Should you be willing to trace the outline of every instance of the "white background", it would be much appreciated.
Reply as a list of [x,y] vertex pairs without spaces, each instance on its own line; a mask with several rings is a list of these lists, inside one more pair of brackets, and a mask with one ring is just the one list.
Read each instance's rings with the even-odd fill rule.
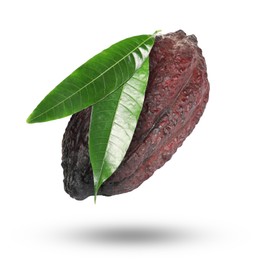
[[[7,259],[150,259],[223,259],[260,259],[260,211],[259,120],[259,62],[260,58],[259,13],[258,1],[198,1],[143,1],[139,0],[123,1],[65,1],[0,1],[0,106],[1,116],[0,139],[0,198],[1,202],[0,225],[0,259]],[[56,85],[86,60],[113,43],[130,36],[153,32],[158,29],[165,33],[182,29],[188,34],[195,34],[206,59],[211,90],[209,103],[204,114],[195,130],[169,162],[136,190],[130,193],[109,198],[99,197],[95,206],[91,197],[81,202],[72,199],[63,191],[61,160],[61,139],[69,118],[42,124],[27,125],[25,120],[42,98]]]

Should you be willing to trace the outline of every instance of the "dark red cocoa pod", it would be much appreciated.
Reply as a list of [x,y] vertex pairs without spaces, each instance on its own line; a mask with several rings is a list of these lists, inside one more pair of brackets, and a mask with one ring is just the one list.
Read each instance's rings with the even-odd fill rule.
[[[209,90],[209,84],[207,78],[206,65],[201,50],[197,45],[197,40],[194,35],[188,36],[182,31],[177,32],[155,37],[155,43],[150,54],[150,74],[143,107],[131,144],[122,163],[116,171],[100,188],[99,194],[109,196],[123,193],[131,191],[136,188],[152,175],[156,170],[164,165],[182,144],[185,139],[192,131],[202,115],[208,100]],[[85,199],[89,196],[94,194],[93,173],[91,168],[88,150],[88,136],[91,108],[88,108],[72,116],[64,134],[62,145],[62,166],[64,170],[64,186],[67,193],[72,197],[79,200]]]

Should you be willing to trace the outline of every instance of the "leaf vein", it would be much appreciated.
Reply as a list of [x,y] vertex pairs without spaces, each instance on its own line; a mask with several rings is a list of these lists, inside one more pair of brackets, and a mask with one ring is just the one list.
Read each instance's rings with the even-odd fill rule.
[[129,98],[130,96],[130,100],[131,98],[134,102],[139,108],[140,110],[142,108],[140,104],[128,93],[125,91],[124,90],[124,94],[126,94]]

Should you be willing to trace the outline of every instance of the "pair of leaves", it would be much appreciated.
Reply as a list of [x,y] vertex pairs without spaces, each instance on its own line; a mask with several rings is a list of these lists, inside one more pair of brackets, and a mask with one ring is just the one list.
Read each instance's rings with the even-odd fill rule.
[[93,105],[91,118],[89,142],[90,159],[94,175],[95,197],[102,183],[113,174],[123,159],[131,140],[142,108],[149,72],[149,54],[154,42],[155,34],[151,35],[142,35],[128,38],[115,44],[93,57],[77,69],[52,90],[39,104],[27,119],[28,123],[44,122],[64,117],[80,111]]

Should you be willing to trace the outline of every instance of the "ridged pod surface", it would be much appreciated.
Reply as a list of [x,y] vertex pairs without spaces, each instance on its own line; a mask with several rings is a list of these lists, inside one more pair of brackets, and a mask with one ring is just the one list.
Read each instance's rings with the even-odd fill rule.
[[[192,131],[202,115],[208,100],[209,92],[209,86],[205,61],[201,50],[197,45],[197,40],[194,35],[188,36],[181,30],[176,32],[156,37],[155,42],[150,54],[150,74],[143,107],[131,144],[123,161],[119,167],[114,173],[101,187],[98,194],[108,196],[119,194],[131,191],[139,186],[170,159],[186,138]],[[82,200],[94,194],[93,173],[91,168],[88,150],[88,135],[91,111],[90,107],[78,113],[73,115],[70,120],[64,134],[62,144],[62,165],[64,172],[64,187],[66,192],[72,197],[78,200]]]

